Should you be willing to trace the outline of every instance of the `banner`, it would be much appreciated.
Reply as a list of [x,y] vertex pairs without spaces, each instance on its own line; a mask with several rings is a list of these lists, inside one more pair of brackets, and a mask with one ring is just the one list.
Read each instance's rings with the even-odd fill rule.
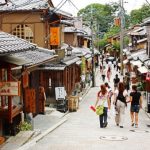
[[60,28],[58,27],[51,27],[50,30],[50,45],[56,45],[54,46],[60,45]]

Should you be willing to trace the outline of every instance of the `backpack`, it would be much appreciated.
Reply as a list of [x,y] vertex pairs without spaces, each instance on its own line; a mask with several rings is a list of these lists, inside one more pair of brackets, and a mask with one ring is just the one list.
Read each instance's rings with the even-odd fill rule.
[[119,100],[127,105],[125,95],[124,97],[123,92],[119,92],[117,98],[117,100]]

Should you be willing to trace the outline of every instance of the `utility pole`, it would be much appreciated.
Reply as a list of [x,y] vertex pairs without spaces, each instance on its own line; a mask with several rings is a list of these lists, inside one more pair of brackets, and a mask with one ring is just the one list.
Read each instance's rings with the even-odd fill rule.
[[124,13],[123,4],[123,0],[120,0],[120,16],[121,24],[120,37],[120,56],[121,70],[121,74],[122,76],[124,72],[123,71],[123,45],[124,31]]
[[94,50],[93,37],[93,16],[92,12],[93,14],[92,10],[93,12],[92,7],[91,5],[91,26],[90,24],[91,28],[91,43],[92,57],[92,87],[95,87],[95,67],[94,54]]

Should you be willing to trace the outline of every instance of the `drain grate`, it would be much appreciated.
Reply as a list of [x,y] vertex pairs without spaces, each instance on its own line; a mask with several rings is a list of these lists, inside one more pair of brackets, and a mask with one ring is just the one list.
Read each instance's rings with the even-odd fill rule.
[[121,136],[107,135],[109,136],[101,136],[100,139],[102,140],[115,141],[123,141],[129,139],[127,137]]
[[130,130],[131,132],[144,133],[149,133],[149,131],[145,130]]

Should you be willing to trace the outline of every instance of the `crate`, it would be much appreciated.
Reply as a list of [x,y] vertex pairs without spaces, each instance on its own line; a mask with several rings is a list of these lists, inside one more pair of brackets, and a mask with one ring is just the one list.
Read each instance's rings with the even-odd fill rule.
[[79,96],[69,96],[68,103],[68,107],[69,111],[77,111],[77,110],[79,107]]

